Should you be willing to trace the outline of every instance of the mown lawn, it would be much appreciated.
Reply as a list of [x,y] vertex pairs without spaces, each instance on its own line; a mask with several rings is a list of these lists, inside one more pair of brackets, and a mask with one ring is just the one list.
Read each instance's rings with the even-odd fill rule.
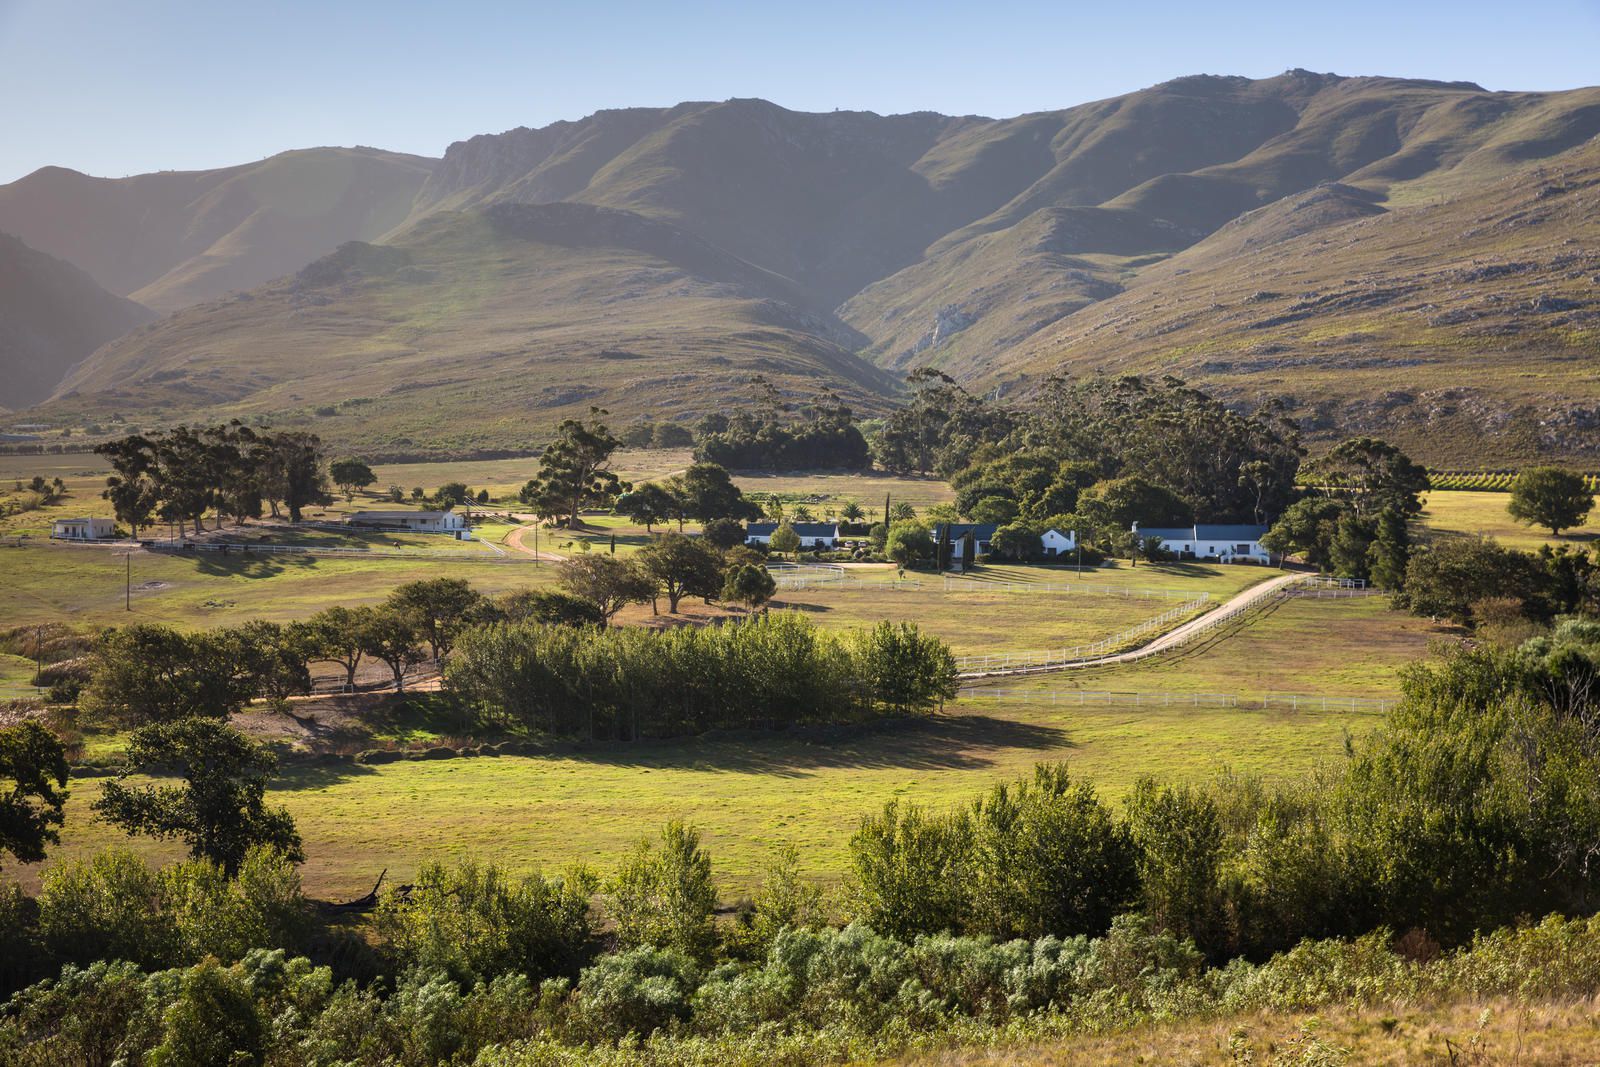
[[1512,519],[1506,510],[1512,495],[1504,492],[1459,491],[1433,490],[1424,495],[1424,510],[1419,520],[1427,530],[1440,533],[1489,535],[1509,546],[1525,550],[1535,550],[1545,544],[1567,544],[1586,549],[1600,539],[1600,508],[1592,512],[1586,525],[1576,530],[1566,531],[1558,538],[1551,538],[1548,530],[1528,526]]
[[[1417,620],[1387,611],[1378,599],[1290,601],[1246,627],[1187,652],[1116,672],[1057,675],[1007,688],[1038,687],[1038,699],[967,694],[939,716],[903,729],[868,731],[825,742],[768,734],[618,746],[544,758],[501,757],[294,770],[276,792],[298,820],[308,853],[306,880],[311,893],[331,897],[364,893],[381,868],[405,879],[426,859],[475,856],[522,868],[581,860],[611,870],[635,840],[671,816],[691,819],[704,829],[721,879],[731,895],[752,884],[769,849],[783,841],[797,846],[810,873],[837,882],[848,868],[848,839],[861,816],[896,796],[940,806],[954,804],[1043,760],[1064,760],[1112,799],[1122,798],[1140,775],[1202,781],[1224,767],[1280,779],[1301,777],[1322,761],[1339,759],[1346,731],[1361,733],[1379,721],[1376,712],[1066,706],[1049,700],[1051,686],[1131,691],[1298,692],[1393,696],[1400,663],[1423,652],[1436,630]],[[89,820],[87,810],[100,782],[75,780],[60,855],[74,855],[121,839],[121,835]]]

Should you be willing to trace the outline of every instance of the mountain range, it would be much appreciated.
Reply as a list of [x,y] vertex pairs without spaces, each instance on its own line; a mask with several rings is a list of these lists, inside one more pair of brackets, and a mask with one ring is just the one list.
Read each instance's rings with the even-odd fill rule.
[[[110,410],[153,421],[233,415],[301,425],[376,455],[453,455],[534,448],[557,419],[600,403],[622,417],[691,418],[753,396],[759,376],[798,400],[828,386],[868,415],[896,401],[905,371],[932,365],[976,390],[1020,397],[1051,373],[1175,373],[1244,406],[1280,400],[1317,436],[1376,430],[1438,464],[1516,463],[1538,454],[1600,459],[1600,210],[1600,88],[1548,93],[1492,93],[1470,84],[1295,72],[1268,79],[1196,76],[1073,108],[1006,118],[794,112],[757,99],[630,109],[453,143],[438,161],[368,149],[311,149],[228,170],[97,179],[50,167],[0,189],[0,229],[74,265],[105,290],[166,314],[84,354],[35,361],[58,380],[33,420],[68,420]],[[0,393],[0,403],[23,407],[35,397]]]

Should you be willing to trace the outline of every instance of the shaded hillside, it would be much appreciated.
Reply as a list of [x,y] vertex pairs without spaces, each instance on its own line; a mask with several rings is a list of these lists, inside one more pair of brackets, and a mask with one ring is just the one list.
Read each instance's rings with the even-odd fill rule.
[[15,233],[32,246],[78,266],[105,288],[163,311],[176,309],[291,272],[349,239],[375,239],[403,221],[434,160],[370,149],[319,148],[285,153],[251,164],[209,171],[152,173],[121,179],[95,178],[62,168],[46,167],[0,189],[0,229]]
[[109,294],[78,268],[35,250],[8,234],[0,233],[0,407],[20,409],[47,398],[71,367],[101,345],[156,315],[135,302]]
[[1600,141],[1437,200],[1384,207],[1370,193],[1336,184],[1293,196],[1233,221],[1199,244],[1141,272],[1122,293],[1073,315],[1002,356],[978,378],[1018,389],[1050,373],[1146,371],[1177,374],[1244,402],[1282,398],[1315,435],[1369,431],[1392,437],[1430,461],[1478,466],[1556,456],[1600,460],[1600,153]]
[[356,442],[375,455],[438,455],[539,446],[553,423],[595,404],[665,418],[691,418],[755,394],[754,375],[764,375],[782,391],[810,396],[825,382],[862,408],[878,408],[894,385],[884,373],[850,355],[851,333],[824,312],[804,306],[793,285],[666,223],[585,205],[504,205],[433,214],[390,245],[351,243],[286,279],[181,312],[108,345],[67,379],[51,408],[57,411],[140,410],[159,418],[200,410],[209,415],[271,414],[282,424],[309,425],[334,442]]

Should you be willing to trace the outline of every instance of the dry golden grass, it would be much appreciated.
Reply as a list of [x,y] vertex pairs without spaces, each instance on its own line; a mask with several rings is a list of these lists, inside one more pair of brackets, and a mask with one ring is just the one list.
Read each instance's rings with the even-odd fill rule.
[[1335,1007],[1320,1013],[1264,1014],[1143,1027],[1119,1033],[1001,1049],[953,1050],[898,1060],[905,1067],[1066,1067],[1107,1064],[1236,1065],[1246,1064],[1323,1067],[1347,1064],[1419,1067],[1426,1065],[1513,1065],[1520,1067],[1563,1067],[1600,1062],[1600,1013],[1594,1000],[1521,1003],[1503,998],[1354,1009]]

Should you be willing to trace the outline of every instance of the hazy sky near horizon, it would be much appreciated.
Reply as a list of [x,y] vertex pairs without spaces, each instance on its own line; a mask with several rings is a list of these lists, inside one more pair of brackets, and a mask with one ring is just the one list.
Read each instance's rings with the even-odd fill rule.
[[597,109],[759,96],[796,110],[934,111],[1000,116],[1065,107],[1194,73],[1270,76],[1289,68],[1472,81],[1494,90],[1546,90],[1600,84],[1600,0],[1550,0],[1536,4],[1344,0],[1342,4],[1218,3],[939,2],[609,2],[574,3],[377,0],[286,0],[249,4],[210,0],[0,0],[0,183],[52,163],[103,176],[230,165],[298,147],[361,144],[437,156],[455,139],[584,116]]

